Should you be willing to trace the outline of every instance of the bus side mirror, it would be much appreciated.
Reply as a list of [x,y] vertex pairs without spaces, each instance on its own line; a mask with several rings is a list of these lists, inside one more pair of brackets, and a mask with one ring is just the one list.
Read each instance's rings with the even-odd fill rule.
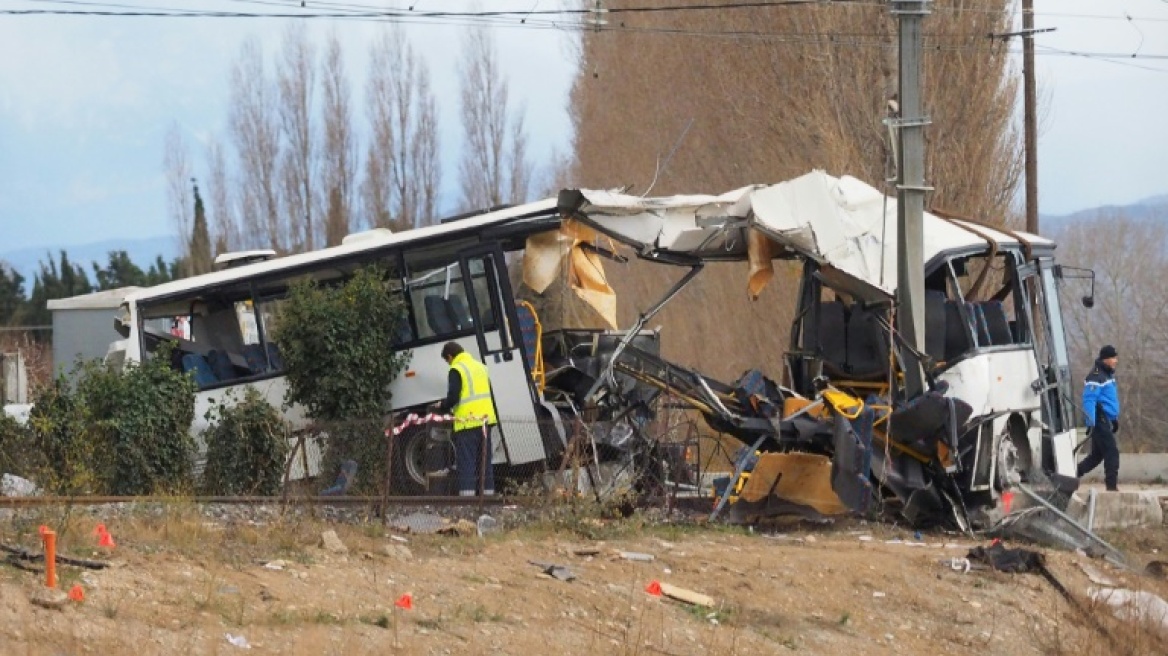
[[1081,301],[1084,307],[1089,309],[1094,307],[1094,302],[1095,272],[1091,269],[1076,267],[1071,267],[1064,265],[1055,265],[1054,272],[1057,279],[1090,279],[1090,290],[1088,294],[1082,297]]

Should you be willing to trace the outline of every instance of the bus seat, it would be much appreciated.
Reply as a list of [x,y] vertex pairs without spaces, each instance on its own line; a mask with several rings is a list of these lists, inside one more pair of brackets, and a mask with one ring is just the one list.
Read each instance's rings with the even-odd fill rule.
[[243,355],[247,363],[249,371],[253,374],[258,374],[268,371],[268,364],[264,354],[264,350],[260,344],[247,344],[243,350]]
[[993,344],[989,330],[983,310],[983,305],[979,303],[966,303],[966,307],[974,324],[974,333],[977,337],[977,342],[979,346],[989,346]]
[[188,353],[182,357],[182,365],[184,373],[188,372],[192,374],[197,385],[201,388],[214,384],[218,380],[212,368],[204,356],[193,353]]
[[819,328],[817,338],[818,343],[825,367],[829,374],[837,376],[845,375],[847,359],[847,335],[846,312],[844,304],[838,301],[822,302],[819,306]]
[[243,354],[248,368],[252,374],[258,374],[270,371],[283,371],[284,365],[277,344],[273,342],[266,342],[267,357],[265,359],[264,348],[257,344],[250,344],[245,346]]
[[925,352],[935,361],[944,361],[946,353],[945,349],[947,333],[946,326],[946,298],[943,291],[935,290],[927,290],[925,297]]
[[1000,301],[989,300],[981,303],[982,312],[992,345],[1006,345],[1014,342],[1010,325],[1007,319],[1004,306]]
[[887,377],[889,362],[889,351],[887,337],[876,313],[865,309],[860,303],[852,304],[847,325],[847,364],[849,376],[856,380],[864,380]]
[[945,336],[944,361],[951,361],[972,349],[973,345],[971,339],[971,326],[967,324],[959,305],[962,301],[946,300],[944,304],[945,320]]
[[216,349],[211,349],[206,355],[206,360],[215,376],[218,381],[225,381],[235,378],[235,371],[229,355],[224,351]]
[[533,379],[538,389],[542,394],[546,381],[542,350],[542,327],[539,321],[533,305],[526,301],[520,301],[515,304],[524,352]]
[[439,294],[424,296],[424,307],[428,326],[434,335],[448,335],[458,331],[457,325],[451,315],[449,307],[445,299]]
[[447,301],[449,307],[450,315],[459,330],[468,330],[474,327],[473,319],[469,312],[464,298],[458,294],[451,294]]
[[284,371],[284,365],[278,345],[276,342],[267,342],[266,346],[269,360],[273,369],[277,371]]

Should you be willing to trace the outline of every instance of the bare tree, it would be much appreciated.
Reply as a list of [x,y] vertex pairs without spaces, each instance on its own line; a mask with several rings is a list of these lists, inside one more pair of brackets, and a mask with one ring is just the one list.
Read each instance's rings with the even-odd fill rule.
[[312,117],[315,103],[316,75],[315,50],[302,23],[292,23],[285,33],[282,45],[282,54],[277,70],[280,122],[283,136],[288,145],[281,165],[285,206],[288,218],[292,223],[292,247],[297,250],[313,250],[320,227],[315,216],[321,203],[314,169],[317,163],[316,138]]
[[236,224],[231,201],[231,192],[225,153],[219,140],[212,137],[207,148],[207,158],[209,170],[208,192],[212,238],[215,254],[221,254],[240,247],[240,235]]
[[[1162,401],[1168,387],[1162,364],[1168,360],[1168,340],[1163,327],[1168,318],[1168,285],[1164,282],[1168,269],[1168,229],[1167,216],[1136,219],[1124,213],[1105,212],[1095,217],[1074,222],[1057,232],[1060,260],[1063,264],[1091,268],[1096,275],[1094,308],[1086,308],[1076,301],[1086,292],[1085,281],[1063,280],[1061,298],[1066,320],[1066,333],[1080,383],[1102,345],[1113,344],[1121,354],[1121,366],[1117,376],[1123,404],[1123,431],[1121,439],[1127,448],[1168,447],[1168,409]],[[1105,248],[1098,243],[1101,234],[1108,235]]]
[[416,200],[412,203],[416,208],[415,225],[431,223],[436,221],[437,201],[441,179],[441,165],[439,156],[438,118],[435,99],[430,87],[428,70],[423,65],[419,70],[417,91],[418,97],[418,119],[412,142],[412,169],[416,182]]
[[470,27],[464,39],[460,70],[462,123],[466,136],[461,168],[462,205],[464,209],[474,209],[526,200],[531,173],[530,163],[526,161],[526,143],[523,126],[524,111],[517,111],[509,126],[509,86],[500,67],[491,33],[481,27]]
[[264,70],[263,52],[257,39],[252,38],[244,43],[231,73],[230,129],[236,155],[240,182],[238,199],[240,211],[243,244],[252,247],[268,247],[285,252],[289,250],[284,228],[280,218],[280,197],[277,179],[277,164],[281,151],[279,126],[275,108],[274,92]]
[[167,205],[171,220],[177,231],[180,241],[180,251],[184,257],[189,254],[193,222],[193,203],[190,183],[193,173],[188,146],[177,123],[172,123],[166,134],[163,161],[166,183]]
[[[818,169],[855,176],[877,186],[886,178],[890,156],[886,118],[897,87],[896,24],[886,4],[834,2],[776,8],[623,16],[621,31],[583,32],[578,71],[570,100],[577,160],[573,173],[579,184],[595,188],[631,185],[641,194],[654,183],[652,194],[719,192],[752,183],[773,183]],[[999,224],[1009,217],[1020,168],[1020,142],[1010,126],[1015,90],[1006,50],[988,43],[983,34],[1008,31],[1012,4],[1006,0],[980,0],[932,12],[925,22],[924,105],[933,122],[927,129],[927,182],[936,188],[930,199],[932,206]],[[761,367],[777,376],[782,370],[794,276],[781,270],[757,304],[747,301],[745,272],[736,266],[712,266],[661,315],[668,339],[663,346],[667,355],[717,376],[734,377],[747,368]],[[632,262],[628,273],[610,276],[620,298],[622,323],[629,320],[666,288],[676,273]],[[609,10],[636,4],[635,0],[610,0]],[[744,38],[747,33],[771,33],[774,38]]]
[[366,216],[370,224],[401,230],[413,228],[433,218],[440,179],[436,107],[430,87],[428,69],[418,61],[400,26],[393,26],[382,33],[370,52],[370,76],[367,87],[368,111],[372,136],[366,161],[366,171],[362,190]]
[[353,194],[356,160],[356,149],[352,126],[349,83],[346,75],[341,47],[337,36],[334,32],[329,39],[322,70],[323,112],[323,142],[322,147],[324,188],[327,195],[325,225],[326,244],[330,246],[337,245],[351,229]]

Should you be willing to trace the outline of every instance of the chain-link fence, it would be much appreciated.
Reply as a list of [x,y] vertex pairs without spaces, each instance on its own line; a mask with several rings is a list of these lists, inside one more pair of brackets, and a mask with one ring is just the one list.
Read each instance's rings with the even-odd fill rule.
[[284,488],[285,497],[328,495],[388,497],[479,497],[483,492],[510,497],[553,498],[568,496],[604,498],[616,495],[634,495],[646,501],[706,494],[710,468],[726,469],[730,453],[718,440],[701,434],[696,421],[683,415],[649,421],[585,421],[576,417],[539,420],[503,418],[485,433],[480,425],[457,430],[449,417],[408,415],[385,427],[366,422],[319,424],[290,436]]

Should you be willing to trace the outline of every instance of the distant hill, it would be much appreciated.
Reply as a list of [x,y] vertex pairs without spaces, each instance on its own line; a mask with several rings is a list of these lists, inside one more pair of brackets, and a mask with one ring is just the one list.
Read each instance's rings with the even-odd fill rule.
[[1155,217],[1168,217],[1168,193],[1147,198],[1132,204],[1124,205],[1107,205],[1077,211],[1069,214],[1059,215],[1040,215],[1040,223],[1043,229],[1058,229],[1075,222],[1093,219],[1100,216],[1121,213],[1137,220],[1147,219]]
[[[178,246],[176,238],[172,236],[158,236],[149,238],[108,240],[79,245],[63,247],[71,261],[80,263],[92,279],[93,274],[91,262],[97,262],[103,266],[108,262],[108,253],[112,251],[125,250],[134,263],[145,269],[160,255],[168,262],[178,256]],[[39,271],[41,262],[51,258],[56,260],[61,247],[36,247],[0,252],[0,260],[26,277],[26,291],[30,290],[34,275]]]

